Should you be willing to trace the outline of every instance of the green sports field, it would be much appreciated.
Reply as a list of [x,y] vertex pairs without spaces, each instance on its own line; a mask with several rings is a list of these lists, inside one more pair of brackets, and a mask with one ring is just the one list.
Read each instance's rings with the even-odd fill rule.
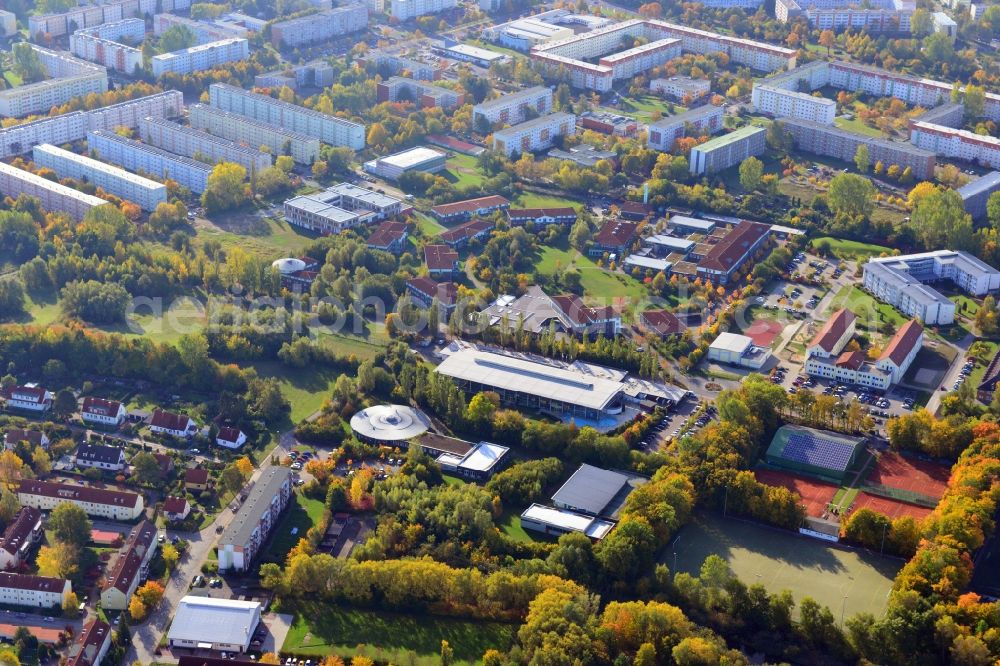
[[863,611],[882,616],[893,580],[901,565],[900,561],[840,547],[786,531],[712,514],[700,513],[690,525],[682,529],[677,538],[663,553],[662,561],[673,570],[675,548],[677,555],[677,570],[697,575],[701,564],[708,555],[717,554],[728,562],[731,569],[747,586],[760,582],[772,593],[787,589],[791,591],[797,602],[807,595],[829,607],[838,620],[843,607],[845,618]]

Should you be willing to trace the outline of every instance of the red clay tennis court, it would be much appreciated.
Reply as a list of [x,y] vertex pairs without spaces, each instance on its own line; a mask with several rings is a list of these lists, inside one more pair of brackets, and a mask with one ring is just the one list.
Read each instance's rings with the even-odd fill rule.
[[887,451],[879,456],[878,463],[867,479],[868,483],[919,493],[939,500],[945,492],[950,474],[950,469],[943,465],[909,458],[892,451]]
[[756,480],[767,485],[784,487],[799,494],[806,509],[807,515],[814,517],[822,517],[837,491],[838,487],[828,483],[792,474],[771,469],[754,469]]
[[756,319],[743,333],[752,339],[754,344],[761,347],[770,347],[773,341],[784,329],[784,325],[776,321],[765,319]]
[[864,492],[859,492],[850,509],[851,513],[864,507],[893,519],[908,515],[919,521],[931,513],[932,509],[892,499],[881,497]]

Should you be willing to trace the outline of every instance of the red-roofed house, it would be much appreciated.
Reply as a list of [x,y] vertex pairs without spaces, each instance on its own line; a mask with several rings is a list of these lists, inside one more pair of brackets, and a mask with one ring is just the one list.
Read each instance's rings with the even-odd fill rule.
[[11,428],[5,432],[4,439],[4,443],[5,449],[13,449],[19,442],[27,442],[33,446],[40,446],[45,449],[49,448],[50,440],[44,432],[37,430],[28,430],[20,428]]
[[509,223],[513,226],[522,226],[530,221],[537,227],[543,227],[551,224],[562,225],[573,225],[577,219],[577,211],[570,207],[557,207],[554,208],[509,209],[508,214]]
[[186,470],[184,476],[185,490],[195,490],[202,491],[207,489],[209,485],[209,471],[201,468],[192,468]]
[[664,338],[680,334],[685,328],[683,324],[677,316],[670,312],[665,310],[651,310],[640,313],[640,322],[643,328],[654,333],[660,337]]
[[0,539],[0,569],[15,569],[28,560],[32,548],[40,539],[43,533],[42,524],[42,514],[40,510],[29,506],[24,506],[19,509],[14,518],[7,527]]
[[608,220],[594,237],[592,246],[588,249],[588,254],[593,257],[601,257],[606,253],[610,255],[616,255],[619,262],[629,253],[636,236],[638,228],[637,223],[625,220]]
[[742,268],[766,242],[769,236],[769,225],[748,221],[741,221],[698,262],[697,275],[719,285],[728,283],[736,271]]
[[135,526],[108,572],[101,593],[101,604],[104,609],[123,611],[127,608],[132,595],[147,574],[149,562],[157,548],[157,529],[151,522],[144,520]]
[[84,398],[81,410],[81,418],[85,423],[116,427],[121,425],[125,418],[126,411],[121,402],[88,396]]
[[24,479],[19,482],[17,491],[18,499],[23,506],[30,506],[46,511],[52,511],[59,503],[70,502],[84,509],[90,516],[115,520],[134,520],[140,516],[144,509],[144,501],[142,495],[129,492],[29,479]]
[[41,413],[46,411],[51,407],[53,399],[52,393],[43,388],[32,384],[21,386],[16,386],[10,389],[5,395],[7,408]]
[[436,297],[441,311],[441,321],[445,322],[457,305],[457,286],[451,282],[438,283],[428,278],[418,277],[406,281],[406,289],[412,295],[413,299],[424,307],[429,308]]
[[910,320],[899,329],[884,350],[881,356],[876,362],[876,366],[891,375],[891,383],[898,383],[903,377],[922,347],[923,339],[923,327],[915,320]]
[[640,221],[649,217],[654,213],[653,207],[643,203],[623,200],[613,204],[619,209],[621,217],[637,221]]
[[187,499],[182,497],[178,497],[168,496],[163,503],[163,511],[164,515],[168,521],[181,521],[187,518],[190,513],[191,509],[190,505]]
[[485,239],[495,227],[494,221],[486,219],[477,219],[462,224],[443,232],[438,236],[441,241],[454,248],[459,249],[465,246],[473,239]]
[[68,595],[72,592],[71,582],[67,579],[3,572],[0,576],[0,604],[40,608],[60,608]]
[[175,437],[192,437],[197,430],[197,424],[188,416],[160,410],[154,410],[150,424],[150,430],[155,433],[169,435]]
[[392,221],[384,221],[372,232],[367,241],[367,247],[373,249],[381,250],[395,254],[399,254],[404,250],[408,236],[408,228],[406,224],[402,222]]
[[445,224],[467,221],[474,216],[488,216],[498,210],[506,210],[511,203],[505,198],[497,194],[485,197],[466,200],[435,206],[430,209],[431,214],[439,221]]
[[580,297],[572,294],[551,297],[552,302],[570,323],[573,334],[594,336],[602,334],[608,337],[616,337],[621,331],[621,316],[610,306],[597,308],[586,306]]
[[66,666],[99,666],[110,649],[111,643],[111,626],[96,618],[86,625],[76,642],[69,648],[69,658]]
[[247,442],[247,436],[243,431],[237,428],[227,426],[220,429],[217,435],[216,440],[217,445],[230,449],[237,449]]
[[807,349],[807,357],[815,355],[826,358],[839,354],[853,337],[855,332],[857,317],[853,312],[845,308],[834,312],[821,329],[816,334]]
[[433,278],[451,278],[459,271],[459,257],[458,253],[446,245],[433,244],[425,246],[424,250],[425,258],[425,262],[428,268],[429,275]]

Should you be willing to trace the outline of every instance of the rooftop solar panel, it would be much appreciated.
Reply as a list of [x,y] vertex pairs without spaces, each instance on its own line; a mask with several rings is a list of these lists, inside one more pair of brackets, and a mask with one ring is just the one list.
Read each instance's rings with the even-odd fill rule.
[[825,438],[806,432],[796,432],[790,435],[782,455],[785,459],[810,465],[841,471],[846,470],[856,447],[851,443]]

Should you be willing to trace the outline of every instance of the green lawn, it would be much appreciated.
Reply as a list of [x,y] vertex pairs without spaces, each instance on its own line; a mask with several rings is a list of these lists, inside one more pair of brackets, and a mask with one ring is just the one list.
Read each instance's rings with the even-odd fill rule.
[[313,242],[317,236],[295,228],[282,219],[270,218],[260,218],[245,213],[221,216],[218,220],[210,221],[199,220],[196,225],[195,245],[203,244],[207,240],[214,240],[220,243],[224,249],[239,247],[249,252],[267,259],[274,259],[290,256],[298,256],[304,248]]
[[6,70],[3,75],[9,87],[11,88],[19,86],[23,84],[22,78],[12,71]]
[[653,94],[646,94],[633,97],[621,96],[621,110],[609,109],[610,112],[624,113],[644,122],[652,122],[658,113],[660,117],[678,114],[686,110],[684,106],[677,104],[672,105],[673,111],[671,112],[667,101]]
[[486,176],[479,166],[477,158],[468,155],[456,154],[449,157],[447,161],[447,170],[440,172],[445,178],[458,187],[465,187],[470,186],[477,187],[486,180]]
[[861,261],[884,254],[891,254],[894,249],[870,243],[864,243],[857,241],[840,239],[827,236],[818,238],[812,240],[811,245],[815,249],[820,242],[827,242],[833,255],[842,260]]
[[265,560],[283,563],[288,552],[297,544],[299,539],[305,537],[308,530],[322,518],[325,506],[323,501],[307,498],[300,492],[295,492],[295,500],[276,528],[264,554]]
[[955,294],[948,297],[956,304],[956,315],[963,316],[971,319],[975,317],[980,307],[980,302],[964,294]]
[[330,368],[309,368],[301,369],[291,368],[278,362],[259,362],[252,365],[261,377],[272,377],[278,380],[282,393],[291,403],[290,423],[297,423],[319,410],[325,401],[330,397],[333,386],[340,372]]
[[527,542],[531,542],[535,541],[534,532],[529,532],[522,527],[519,512],[507,510],[502,516],[500,522],[500,527],[502,532],[516,541]]
[[581,274],[581,281],[584,291],[584,300],[609,304],[613,299],[624,298],[627,304],[637,305],[647,298],[646,288],[637,280],[620,272],[615,272],[599,267],[594,261],[571,248],[547,246],[541,249],[536,268],[538,274],[552,275],[576,268]]
[[578,211],[581,205],[579,201],[564,198],[555,196],[541,194],[533,192],[523,192],[520,196],[516,197],[512,207],[533,208],[560,207],[571,207]]
[[440,224],[432,217],[423,213],[416,213],[417,227],[421,234],[427,238],[436,236],[447,229]]
[[1000,343],[988,340],[978,340],[977,343],[981,343],[987,346],[989,350],[988,354],[984,356],[982,362],[977,358],[974,368],[966,380],[970,385],[974,387],[978,386],[981,381],[990,362],[1000,348]]
[[858,316],[859,327],[871,331],[878,331],[885,335],[891,335],[909,320],[893,307],[876,300],[871,296],[857,287],[851,286],[844,286],[836,295],[831,304],[829,312],[845,307],[849,309]]
[[362,653],[380,663],[411,664],[415,666],[429,666],[440,663],[441,640],[447,640],[454,652],[455,664],[471,666],[479,661],[486,650],[493,648],[505,653],[513,643],[518,625],[492,622],[479,622],[417,614],[403,614],[351,609],[325,605],[316,605],[299,610],[281,652],[317,656],[336,654],[346,659]]
[[849,550],[782,530],[707,513],[697,515],[692,522],[681,530],[673,544],[665,549],[662,561],[673,570],[675,548],[677,555],[677,571],[697,575],[702,562],[709,554],[716,554],[725,559],[735,574],[747,585],[762,583],[772,594],[788,588],[798,602],[807,595],[830,608],[838,620],[843,608],[846,618],[861,612],[871,612],[878,618],[884,611],[893,580],[901,565],[900,561],[855,550]]
[[878,138],[885,138],[879,129],[870,126],[861,121],[856,116],[852,119],[847,119],[843,117],[839,117],[835,118],[835,125],[839,128],[862,135]]

